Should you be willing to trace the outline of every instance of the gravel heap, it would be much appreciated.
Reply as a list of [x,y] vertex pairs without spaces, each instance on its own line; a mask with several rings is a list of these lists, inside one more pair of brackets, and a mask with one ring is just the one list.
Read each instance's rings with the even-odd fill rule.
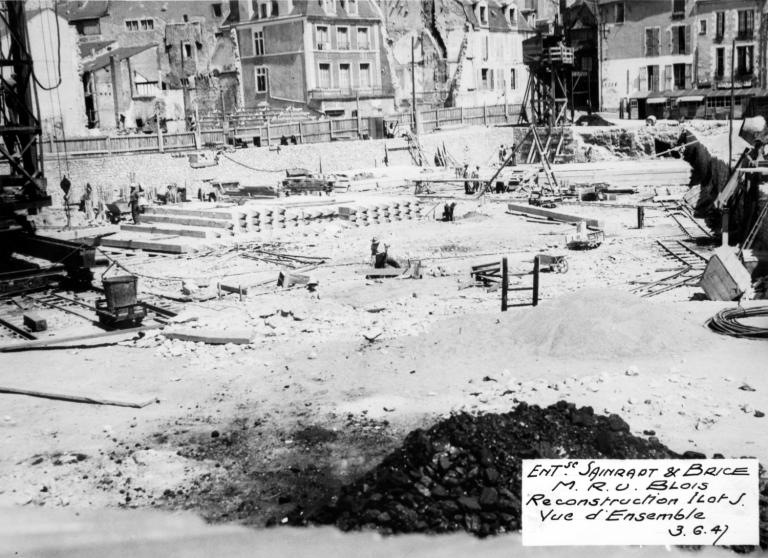
[[[380,465],[355,482],[346,486],[324,506],[305,513],[297,510],[287,520],[294,525],[316,524],[334,524],[342,530],[373,529],[385,534],[402,533],[440,533],[464,530],[481,537],[519,530],[521,526],[521,485],[522,459],[541,458],[603,458],[626,459],[705,458],[703,454],[695,452],[675,453],[652,436],[647,439],[631,435],[627,422],[617,415],[597,416],[590,407],[578,408],[569,402],[561,401],[547,408],[521,403],[512,411],[504,414],[456,414],[426,430],[418,429],[408,435],[401,447],[386,457]],[[761,542],[768,540],[768,487],[761,481],[762,499]]]

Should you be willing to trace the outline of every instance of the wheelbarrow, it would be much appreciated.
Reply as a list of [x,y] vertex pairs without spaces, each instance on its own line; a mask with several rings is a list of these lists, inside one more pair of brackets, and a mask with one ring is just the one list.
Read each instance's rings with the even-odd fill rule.
[[568,262],[566,256],[562,255],[558,255],[538,254],[539,264],[540,271],[560,273],[566,273],[568,270]]

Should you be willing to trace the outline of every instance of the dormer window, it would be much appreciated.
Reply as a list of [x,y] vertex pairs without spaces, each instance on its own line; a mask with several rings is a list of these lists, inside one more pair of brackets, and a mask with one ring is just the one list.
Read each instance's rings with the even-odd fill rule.
[[516,11],[515,6],[511,5],[506,8],[506,12],[507,20],[511,25],[515,25],[516,23]]
[[335,14],[336,11],[335,0],[321,0],[323,8],[324,11],[328,14]]
[[481,26],[488,26],[488,8],[486,4],[480,3],[478,6],[478,11],[477,15],[479,22]]
[[346,10],[349,16],[350,15],[354,15],[354,16],[358,15],[358,0],[347,0],[346,5]]

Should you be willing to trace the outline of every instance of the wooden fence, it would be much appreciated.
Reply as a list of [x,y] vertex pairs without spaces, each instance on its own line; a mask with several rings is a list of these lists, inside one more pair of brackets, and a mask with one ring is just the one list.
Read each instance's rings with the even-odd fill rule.
[[[360,117],[345,119],[332,119],[286,123],[267,123],[263,125],[225,128],[218,130],[208,130],[170,134],[151,134],[104,136],[60,139],[45,138],[43,142],[45,155],[54,156],[90,156],[135,153],[157,153],[219,147],[237,140],[248,145],[265,146],[281,142],[284,137],[291,141],[295,136],[297,143],[314,143],[373,137],[380,135],[373,129],[378,118]],[[494,105],[490,106],[445,108],[419,111],[419,119],[422,132],[429,133],[445,127],[480,125],[516,124],[521,105]],[[389,117],[385,117],[385,121],[397,121],[400,126],[410,127],[413,119],[412,113],[402,113]]]

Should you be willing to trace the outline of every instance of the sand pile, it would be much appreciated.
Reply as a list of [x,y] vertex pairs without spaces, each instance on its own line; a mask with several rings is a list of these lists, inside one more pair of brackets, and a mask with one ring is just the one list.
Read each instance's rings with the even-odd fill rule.
[[651,355],[669,351],[676,351],[683,347],[687,350],[702,345],[708,336],[705,328],[689,321],[671,304],[659,305],[625,292],[596,289],[589,289],[576,292],[542,304],[510,319],[507,329],[509,340],[542,355],[575,358],[581,357],[604,358]]

